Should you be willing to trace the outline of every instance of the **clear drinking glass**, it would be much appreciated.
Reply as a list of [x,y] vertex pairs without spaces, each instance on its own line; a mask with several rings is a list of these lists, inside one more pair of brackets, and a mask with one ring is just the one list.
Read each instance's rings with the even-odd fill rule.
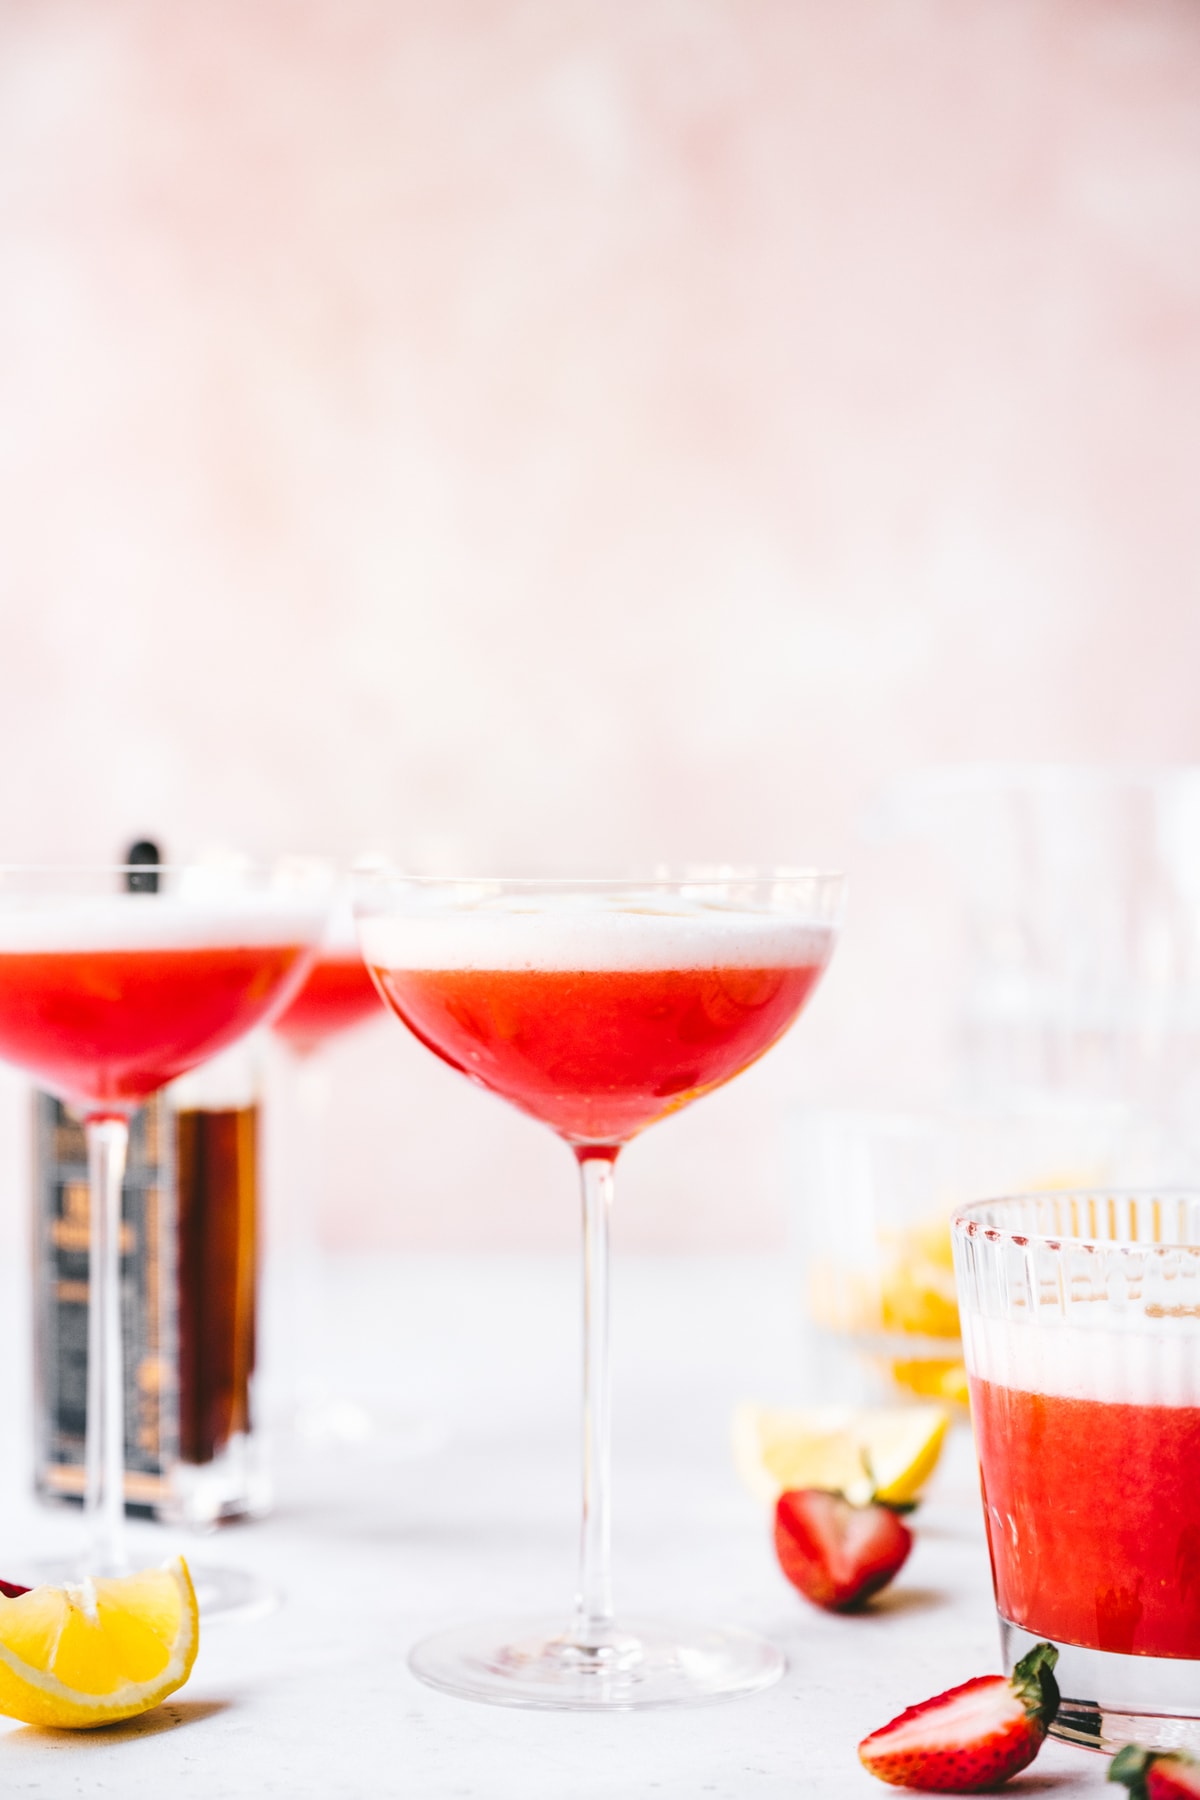
[[572,1148],[582,1179],[584,1271],[583,1516],[578,1594],[570,1618],[496,1621],[449,1630],[423,1641],[412,1653],[412,1671],[436,1688],[500,1704],[576,1710],[616,1710],[685,1704],[755,1691],[777,1680],[785,1664],[776,1648],[742,1630],[622,1620],[614,1615],[610,1567],[610,1384],[608,1342],[608,1231],[616,1156],[633,1135],[737,1075],[775,1044],[800,1012],[831,954],[844,896],[841,876],[784,872],[632,882],[458,881],[372,876],[361,881],[357,911],[364,957],[389,1008],[441,1059],[555,1131]]
[[1200,1744],[1200,1192],[1052,1192],[975,1204],[959,1210],[953,1221],[955,1263],[984,1507],[1005,1665],[1009,1670],[1034,1642],[1049,1639],[1060,1648],[1056,1674],[1063,1697],[1054,1735],[1105,1750],[1133,1740],[1154,1748]]
[[[127,1570],[124,1524],[124,1381],[119,1282],[121,1195],[130,1114],[156,1091],[251,1031],[302,982],[326,918],[327,886],[301,867],[264,871],[233,863],[156,869],[150,886],[144,866],[91,869],[0,868],[0,1055],[76,1110],[84,1120],[89,1156],[89,1299],[84,1511],[89,1544],[79,1573],[108,1574]],[[257,1600],[245,1575],[212,1571],[196,1585],[201,1604],[207,1611],[255,1609]]]
[[827,1380],[836,1350],[851,1351],[858,1366],[857,1398],[864,1399],[882,1384],[925,1399],[966,1403],[967,1389],[961,1347],[950,1228],[951,1212],[971,1196],[1163,1178],[1137,1119],[1123,1106],[1062,1101],[1050,1095],[1039,1104],[977,1105],[898,1114],[821,1108],[798,1111],[792,1133],[791,1232],[800,1258],[804,1309],[811,1324],[822,1334],[821,1377]]
[[1096,1101],[1131,1102],[1190,1136],[1200,1097],[1200,768],[1022,764],[944,766],[904,777],[875,808],[871,824],[879,835],[925,837],[951,871],[961,904],[963,972],[957,1023],[962,1075],[977,1095],[1039,1097],[1051,1092]]

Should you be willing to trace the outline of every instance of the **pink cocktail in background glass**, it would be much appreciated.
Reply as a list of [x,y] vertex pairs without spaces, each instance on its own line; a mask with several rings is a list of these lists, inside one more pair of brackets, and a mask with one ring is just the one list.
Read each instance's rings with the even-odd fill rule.
[[296,995],[273,1021],[273,1029],[296,1055],[309,1055],[331,1039],[380,1014],[380,999],[357,945],[323,947]]

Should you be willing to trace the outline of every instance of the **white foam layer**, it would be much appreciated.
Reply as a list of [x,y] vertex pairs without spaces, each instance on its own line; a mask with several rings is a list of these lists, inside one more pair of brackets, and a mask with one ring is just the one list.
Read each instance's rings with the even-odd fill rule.
[[348,895],[339,899],[330,912],[322,939],[323,951],[336,958],[355,956],[359,955],[359,939],[351,901]]
[[0,894],[0,954],[279,945],[310,943],[322,927],[325,912],[308,901],[285,895],[237,896],[224,900],[168,895],[119,895],[38,902],[15,902]]
[[1061,1397],[1178,1407],[1200,1406],[1200,1317],[1151,1317],[1137,1311],[1096,1326],[1081,1326],[1056,1317],[1040,1323],[963,1316],[963,1339],[968,1370],[972,1375],[1007,1387]]
[[520,969],[612,971],[823,965],[830,955],[834,937],[829,927],[776,914],[703,909],[670,911],[585,901],[578,905],[480,908],[451,913],[369,914],[358,920],[364,960],[383,969]]

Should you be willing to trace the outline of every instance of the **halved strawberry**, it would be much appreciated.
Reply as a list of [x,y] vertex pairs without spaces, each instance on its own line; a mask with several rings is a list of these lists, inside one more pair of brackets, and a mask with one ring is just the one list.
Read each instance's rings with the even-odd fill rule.
[[1133,1800],[1195,1800],[1200,1794],[1200,1762],[1185,1751],[1156,1753],[1135,1745],[1127,1745],[1113,1758],[1108,1771],[1108,1779],[1126,1785]]
[[1053,1645],[1040,1642],[1016,1666],[1011,1677],[993,1676],[974,1679],[909,1709],[861,1742],[858,1753],[866,1769],[887,1783],[932,1791],[979,1792],[998,1786],[1033,1761],[1059,1708],[1059,1692],[1052,1670],[1059,1654]]
[[853,1610],[890,1582],[908,1557],[914,1536],[892,1508],[882,1504],[854,1505],[838,1494],[818,1489],[786,1490],[777,1501],[774,1531],[775,1548],[785,1576],[811,1601],[830,1610]]

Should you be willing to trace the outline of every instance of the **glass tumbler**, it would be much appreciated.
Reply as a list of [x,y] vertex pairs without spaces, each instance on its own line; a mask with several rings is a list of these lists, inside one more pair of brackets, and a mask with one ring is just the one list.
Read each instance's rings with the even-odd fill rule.
[[986,1526],[1006,1670],[1040,1639],[1056,1643],[1062,1704],[1053,1734],[1105,1751],[1132,1740],[1153,1748],[1200,1747],[1200,1192],[1094,1192],[1036,1194],[967,1205],[953,1219],[954,1257]]

